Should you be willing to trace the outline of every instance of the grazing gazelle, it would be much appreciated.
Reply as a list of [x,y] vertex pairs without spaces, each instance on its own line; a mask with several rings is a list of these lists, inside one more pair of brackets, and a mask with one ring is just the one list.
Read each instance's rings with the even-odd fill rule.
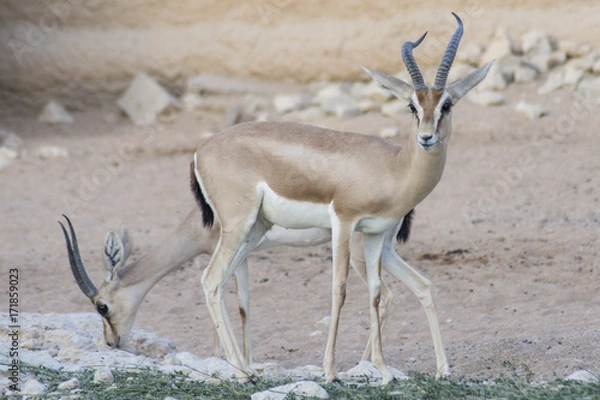
[[[172,233],[138,261],[126,264],[132,245],[131,235],[123,225],[117,233],[109,232],[106,237],[103,254],[108,273],[107,278],[97,289],[87,274],[81,258],[76,233],[70,220],[65,216],[71,236],[60,222],[65,238],[72,273],[80,289],[94,304],[103,321],[105,340],[110,347],[118,347],[126,343],[141,303],[153,286],[167,274],[182,264],[201,254],[213,254],[219,235],[219,225],[215,224],[210,228],[202,227],[202,216],[199,208],[194,208]],[[421,301],[427,315],[436,353],[438,375],[448,374],[448,366],[443,346],[430,282],[413,269],[395,253],[383,260],[383,268],[405,284]],[[325,243],[331,240],[330,230],[317,228],[294,230],[273,226],[257,246],[256,251],[280,245],[303,247]],[[240,315],[242,320],[244,352],[246,360],[251,364],[251,346],[249,326],[249,299],[247,266],[245,261],[236,272]],[[351,264],[366,284],[366,272],[360,235],[355,235]],[[383,327],[387,315],[386,311],[393,298],[391,291],[383,283],[380,313]],[[409,238],[412,212],[403,219],[397,237],[399,241],[406,242]],[[370,359],[370,340],[363,354],[363,359]],[[192,185],[197,186],[196,180],[192,175]]]
[[442,176],[451,129],[451,115],[453,106],[486,76],[490,63],[446,88],[446,80],[463,32],[461,19],[454,14],[458,27],[449,42],[432,87],[426,86],[411,51],[425,38],[403,44],[402,56],[414,86],[388,75],[362,67],[382,88],[407,101],[415,117],[416,131],[404,148],[379,137],[330,130],[314,126],[285,122],[257,122],[235,125],[204,141],[194,154],[194,171],[199,187],[196,196],[203,213],[203,223],[209,227],[217,218],[221,225],[219,242],[202,279],[208,308],[227,359],[233,366],[237,377],[243,380],[252,372],[235,338],[224,300],[224,285],[273,225],[294,229],[314,228],[331,229],[333,261],[331,322],[324,359],[325,374],[328,381],[337,380],[334,355],[340,312],[345,299],[352,236],[355,231],[362,233],[370,302],[371,360],[382,373],[384,384],[393,380],[393,376],[385,364],[381,346],[379,306],[381,296],[380,261],[392,257],[395,232],[401,220],[434,189]]

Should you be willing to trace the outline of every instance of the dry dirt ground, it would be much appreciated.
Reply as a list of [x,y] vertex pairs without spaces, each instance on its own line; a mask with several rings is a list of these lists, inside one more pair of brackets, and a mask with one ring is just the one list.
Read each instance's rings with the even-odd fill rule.
[[[453,374],[473,376],[510,372],[511,366],[533,372],[535,380],[547,380],[582,368],[600,373],[600,236],[600,145],[597,128],[600,124],[600,105],[582,105],[567,88],[542,97],[536,93],[536,84],[512,85],[505,91],[506,105],[486,108],[463,100],[454,111],[454,126],[445,173],[438,187],[417,209],[410,242],[397,248],[407,261],[435,283],[443,339]],[[34,113],[3,113],[0,128],[15,132],[24,139],[27,155],[0,171],[0,263],[4,277],[10,268],[19,268],[21,312],[90,312],[93,307],[78,289],[70,273],[63,240],[57,221],[63,212],[72,218],[78,233],[84,263],[97,286],[105,276],[100,254],[105,233],[124,221],[133,232],[136,259],[167,236],[195,205],[188,187],[188,166],[194,150],[207,132],[217,131],[225,116],[220,110],[179,113],[151,128],[134,128],[112,103],[101,108],[76,111],[72,125],[47,126],[36,121]],[[277,248],[252,255],[249,260],[251,279],[251,322],[255,362],[278,362],[287,368],[321,363],[326,337],[316,323],[330,313],[330,246],[304,249]],[[145,300],[135,325],[174,339],[179,351],[188,350],[202,357],[211,355],[213,334],[200,283],[201,270],[209,260],[205,255],[197,265],[187,264],[160,281]],[[435,372],[435,359],[425,315],[416,298],[387,274],[384,278],[396,295],[384,334],[384,349],[388,364],[405,371]],[[355,274],[351,273],[346,304],[343,311],[337,350],[338,370],[345,370],[358,362],[369,334],[366,290]],[[405,144],[411,123],[408,114],[390,119],[371,113],[347,121],[329,117],[312,123],[372,134],[384,126],[397,125],[402,133],[393,140]],[[543,104],[549,115],[531,122],[515,114],[514,105],[521,99]],[[45,144],[67,148],[70,157],[41,160],[34,153]],[[224,104],[244,104],[249,98],[228,96],[219,99]],[[227,297],[231,310],[236,310],[234,294]]]

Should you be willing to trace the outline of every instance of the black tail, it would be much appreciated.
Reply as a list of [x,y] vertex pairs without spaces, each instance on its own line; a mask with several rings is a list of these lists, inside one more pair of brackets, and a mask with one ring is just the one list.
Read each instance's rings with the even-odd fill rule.
[[396,237],[398,242],[402,242],[404,243],[408,241],[410,234],[411,227],[412,221],[414,214],[414,209],[411,209],[404,217],[400,228],[398,232]]
[[191,189],[198,204],[202,211],[203,222],[204,226],[209,228],[213,226],[214,222],[214,213],[210,206],[207,202],[203,194],[199,183],[195,176],[194,169],[194,162],[191,162],[190,167],[190,181]]

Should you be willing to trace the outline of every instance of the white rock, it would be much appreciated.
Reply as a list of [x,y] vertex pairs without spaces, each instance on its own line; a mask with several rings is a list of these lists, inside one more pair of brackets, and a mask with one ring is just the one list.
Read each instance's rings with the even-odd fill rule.
[[597,75],[599,75],[600,73],[600,60],[597,60],[592,66],[592,72]]
[[556,71],[552,71],[549,75],[546,81],[538,90],[538,94],[547,94],[562,87],[564,84],[564,80],[565,74],[564,70],[558,70]]
[[275,387],[261,392],[255,393],[251,396],[251,400],[285,400],[291,394],[293,394],[295,398],[302,398],[304,397],[309,398],[328,399],[329,397],[328,393],[319,385],[313,381],[300,381],[281,386]]
[[200,358],[189,352],[180,352],[175,355],[175,357],[182,365],[190,368],[196,372],[203,374],[208,377],[213,376],[229,379],[232,376],[231,365],[226,361],[222,359],[214,357],[210,357],[205,359]]
[[582,57],[590,53],[592,49],[591,45],[581,43],[573,40],[562,40],[558,42],[558,49],[566,53],[570,57],[575,58]]
[[527,83],[532,82],[537,78],[538,74],[536,69],[525,66],[522,66],[517,68],[514,72],[513,79],[515,83]]
[[380,107],[379,103],[367,98],[362,100],[358,101],[357,106],[358,109],[363,112],[379,111]]
[[262,376],[267,376],[276,379],[283,379],[287,377],[287,372],[281,365],[274,363],[256,363],[251,365],[252,369]]
[[293,111],[299,110],[305,107],[306,103],[305,95],[300,94],[283,94],[275,96],[273,100],[273,105],[276,111],[280,114],[284,114]]
[[379,136],[386,138],[390,138],[398,136],[399,131],[397,127],[385,127],[380,130]]
[[386,103],[381,106],[381,114],[385,116],[396,116],[402,113],[404,113],[408,110],[406,101],[394,100]]
[[334,99],[346,96],[347,92],[343,83],[329,83],[321,87],[317,92],[313,100],[315,103],[319,104],[330,99]]
[[314,106],[313,106],[300,111],[297,114],[298,118],[304,121],[313,121],[321,119],[325,117],[325,114],[321,108]]
[[79,386],[79,381],[77,377],[62,382],[58,385],[58,389],[61,390],[70,390],[75,388]]
[[461,47],[456,55],[456,59],[458,63],[462,63],[467,64],[474,66],[479,65],[483,53],[483,49],[480,45],[473,42],[470,42]]
[[56,158],[68,158],[69,154],[68,150],[65,148],[57,146],[43,146],[36,149],[36,154],[40,159],[45,160]]
[[574,372],[564,379],[568,380],[577,381],[583,382],[594,383],[595,383],[600,381],[598,376],[589,371],[585,370],[581,370]]
[[[370,362],[365,360],[361,360],[359,364],[342,374],[350,378],[356,378],[373,380],[374,379],[382,380],[382,375],[380,371]],[[388,367],[390,371],[396,379],[407,379],[407,375],[400,371],[394,368]]]
[[592,77],[581,80],[579,84],[577,90],[582,94],[584,98],[596,101],[596,102],[600,102],[600,77]]
[[111,371],[108,367],[102,367],[95,370],[93,380],[94,383],[110,383],[114,382],[114,377]]
[[296,380],[322,378],[325,376],[325,372],[323,368],[319,366],[311,365],[308,365],[301,367],[290,370],[288,372],[289,377]]
[[180,101],[182,104],[184,109],[189,111],[195,109],[202,108],[205,104],[203,97],[199,93],[187,92],[180,97]]
[[54,101],[51,101],[45,105],[41,113],[38,117],[38,121],[50,124],[60,124],[62,123],[69,124],[73,122],[73,118],[66,110],[62,105]]
[[532,104],[522,100],[517,103],[515,109],[518,114],[529,119],[536,119],[540,118],[547,113],[541,105]]
[[600,59],[600,52],[592,52],[582,57],[570,60],[567,65],[571,66],[574,68],[580,69],[586,72],[593,72],[593,67]]
[[255,121],[263,122],[266,121],[271,121],[272,119],[272,117],[270,113],[265,111],[264,112],[260,112],[255,115],[254,120]]
[[524,54],[551,54],[556,48],[556,47],[551,36],[544,32],[540,31],[533,31],[523,34],[521,40],[521,48]]
[[499,61],[517,52],[516,45],[505,29],[499,28],[496,32],[494,37],[488,47],[482,55],[480,61],[480,66],[483,66],[493,60]]
[[16,134],[10,131],[0,130],[0,146],[20,152],[24,142],[22,138]]
[[583,77],[584,75],[584,71],[574,68],[565,67],[564,69],[563,84],[566,85],[577,86]]
[[127,342],[135,348],[135,353],[156,359],[165,357],[167,354],[176,352],[176,347],[173,341],[169,338],[162,337],[154,333],[146,331],[142,329],[138,329],[133,331]]
[[158,115],[172,105],[176,103],[175,99],[161,86],[153,79],[145,73],[139,73],[132,81],[129,87],[123,95],[117,102],[118,106],[125,112],[136,126],[147,125],[155,122]]
[[35,379],[28,379],[21,388],[20,394],[25,395],[41,395],[45,394],[47,390],[46,386],[41,383]]
[[0,169],[1,169],[7,166],[19,157],[19,151],[4,146],[0,146]]
[[322,329],[328,329],[331,323],[331,318],[330,316],[326,316],[323,318],[315,323],[315,327]]
[[466,98],[471,102],[481,105],[486,106],[493,106],[502,105],[504,102],[504,96],[500,93],[490,90],[486,90],[484,91],[474,91],[468,94]]

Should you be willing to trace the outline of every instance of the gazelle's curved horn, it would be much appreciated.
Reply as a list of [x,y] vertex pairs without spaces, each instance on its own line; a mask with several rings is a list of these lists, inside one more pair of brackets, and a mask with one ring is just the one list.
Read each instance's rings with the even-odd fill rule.
[[452,11],[452,15],[457,19],[458,26],[447,46],[446,50],[439,67],[436,76],[433,87],[435,89],[444,89],[448,75],[459,45],[463,32],[463,24],[459,16]]
[[73,275],[74,276],[79,287],[86,296],[90,299],[96,295],[97,289],[91,281],[86,272],[81,259],[78,247],[78,243],[74,229],[70,220],[67,216],[63,215],[67,222],[68,223],[72,239],[72,243],[63,224],[59,221],[62,230],[65,237],[70,264]]
[[412,80],[415,91],[417,91],[426,87],[421,73],[412,53],[413,49],[419,45],[423,40],[427,34],[425,31],[425,34],[415,42],[405,42],[402,47],[401,53],[403,61],[409,73]]

